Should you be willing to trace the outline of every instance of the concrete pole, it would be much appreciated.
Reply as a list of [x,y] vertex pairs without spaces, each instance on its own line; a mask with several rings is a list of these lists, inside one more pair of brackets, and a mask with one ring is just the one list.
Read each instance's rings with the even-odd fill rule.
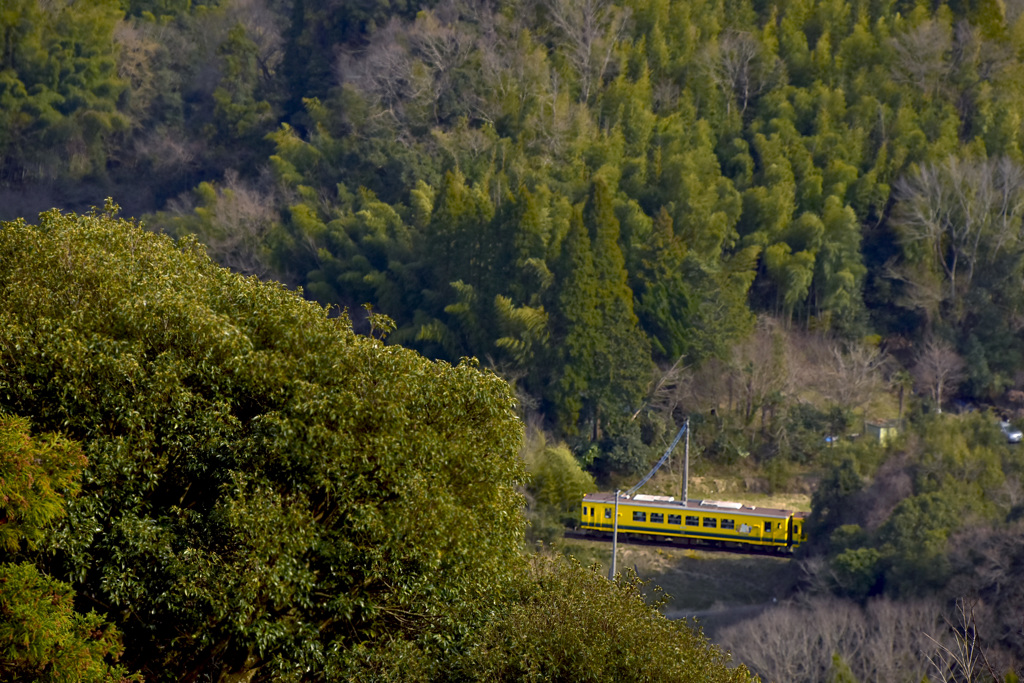
[[616,490],[615,495],[613,526],[613,541],[612,550],[611,567],[609,575],[609,579],[612,581],[617,573],[617,543],[618,517],[619,513],[618,510],[620,490]]
[[684,452],[683,483],[682,494],[682,500],[684,508],[688,505],[688,482],[689,460],[689,438],[690,434],[689,425],[689,417],[687,417],[685,422],[686,430],[685,438],[686,437]]

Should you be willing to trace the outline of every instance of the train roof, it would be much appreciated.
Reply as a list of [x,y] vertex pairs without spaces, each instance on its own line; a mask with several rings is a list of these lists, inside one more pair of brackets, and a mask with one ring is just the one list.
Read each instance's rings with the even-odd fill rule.
[[[690,499],[684,503],[671,497],[637,494],[629,498],[620,493],[619,500],[619,505],[642,505],[646,507],[652,507],[663,508],[668,510],[707,511],[718,513],[729,513],[777,518],[787,518],[792,515],[799,517],[806,517],[806,513],[789,510],[754,506],[736,502],[702,499]],[[613,504],[615,500],[615,493],[593,493],[584,495],[583,502]]]

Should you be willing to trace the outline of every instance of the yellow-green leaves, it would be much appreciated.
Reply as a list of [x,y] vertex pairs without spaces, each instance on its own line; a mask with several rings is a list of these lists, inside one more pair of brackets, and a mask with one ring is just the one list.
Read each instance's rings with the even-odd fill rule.
[[65,584],[39,573],[33,565],[26,564],[0,564],[0,674],[5,680],[32,681],[39,683],[125,683],[142,680],[138,675],[129,676],[122,667],[109,665],[105,659],[117,659],[123,649],[117,631],[93,610],[83,615],[74,611],[74,592]]
[[350,647],[380,639],[408,642],[412,651],[431,650],[425,633],[443,634],[449,648],[483,595],[498,596],[518,565],[523,527],[520,496],[515,491],[523,476],[517,454],[522,432],[509,386],[471,364],[432,363],[412,352],[353,334],[349,322],[277,285],[238,276],[214,265],[192,239],[175,243],[107,215],[78,216],[54,211],[41,216],[39,227],[12,222],[0,230],[0,396],[3,406],[33,415],[41,429],[58,429],[81,441],[90,461],[81,496],[69,506],[68,521],[50,538],[62,571],[99,600],[121,609],[133,644],[127,655],[153,678],[179,679],[186,671],[239,672],[255,666],[284,679],[311,671],[338,673],[361,659],[347,656]]
[[0,413],[0,521],[0,551],[16,551],[24,541],[31,548],[37,546],[48,526],[63,516],[66,498],[75,494],[80,487],[79,476],[86,463],[79,445],[52,434],[34,437],[30,435],[28,420]]

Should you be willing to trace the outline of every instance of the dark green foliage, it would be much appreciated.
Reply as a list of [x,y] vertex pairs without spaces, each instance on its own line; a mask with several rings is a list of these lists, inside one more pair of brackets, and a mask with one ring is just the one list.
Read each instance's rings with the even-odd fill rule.
[[644,441],[643,424],[648,418],[639,418],[635,420],[621,420],[614,430],[609,430],[605,437],[596,444],[599,448],[599,453],[595,458],[591,468],[602,478],[614,473],[637,475],[645,473],[660,455],[650,444]]
[[671,217],[663,207],[654,218],[649,237],[635,250],[639,263],[631,270],[631,279],[635,279],[636,312],[642,327],[648,333],[655,358],[672,362],[683,356],[691,363],[697,363],[710,357],[724,355],[728,344],[748,333],[752,326],[752,317],[744,299],[753,276],[752,262],[756,256],[756,249],[738,253],[731,259],[721,262],[716,258],[704,260],[675,231]]
[[[743,3],[585,6],[565,0],[534,14],[516,3],[500,8],[376,6],[306,0],[293,3],[279,70],[257,90],[281,94],[291,123],[272,134],[275,225],[267,232],[269,275],[302,285],[316,301],[354,308],[369,301],[397,321],[392,341],[450,361],[475,354],[510,378],[559,434],[589,441],[629,442],[623,418],[639,408],[653,363],[693,365],[728,356],[729,347],[751,332],[755,313],[774,313],[795,324],[856,341],[875,329],[923,340],[946,315],[932,306],[942,289],[918,244],[892,245],[895,226],[908,201],[904,179],[953,157],[962,169],[994,165],[983,158],[1021,157],[1013,122],[1021,96],[1009,16],[973,7],[910,9],[889,4],[753,7]],[[1019,334],[1011,329],[1021,299],[1011,291],[1020,260],[1004,248],[962,296],[965,319],[949,336],[968,359],[973,395],[997,397],[1020,367]],[[252,74],[249,44],[234,35],[221,41],[225,71]],[[228,84],[220,89],[220,117],[248,112],[251,77],[245,75],[227,107]],[[805,458],[810,449],[777,430],[775,450]],[[163,216],[160,224],[178,234],[194,230],[186,219]],[[778,395],[758,407],[767,414],[782,406]],[[217,226],[203,227],[198,234],[218,236]]]
[[[93,610],[84,615],[74,611],[74,591],[66,584],[40,573],[33,564],[7,562],[0,567],[0,681],[39,681],[43,683],[113,683],[141,679],[112,664],[123,650],[118,630]],[[79,480],[86,463],[78,444],[51,434],[32,437],[27,420],[0,413],[0,556],[8,560],[19,547],[35,549],[48,527],[65,514],[65,501],[79,490]]]
[[187,15],[194,7],[214,5],[218,4],[219,0],[121,0],[121,6],[127,16],[144,16],[161,21],[165,21]]
[[173,243],[106,215],[78,216],[49,212],[36,227],[14,222],[0,230],[0,393],[7,408],[33,415],[41,429],[58,428],[81,441],[91,462],[80,497],[69,506],[67,520],[51,540],[56,572],[74,579],[80,593],[107,604],[123,619],[129,660],[144,665],[148,678],[178,680],[188,671],[257,671],[260,679],[300,679],[308,669],[339,677],[362,660],[349,648],[384,631],[406,652],[444,653],[483,596],[490,595],[518,566],[522,521],[514,486],[522,476],[516,453],[522,435],[507,385],[465,363],[457,367],[426,362],[414,353],[354,335],[348,322],[275,286],[231,274],[213,265],[195,242]]
[[743,667],[729,668],[727,656],[709,644],[700,631],[683,620],[671,621],[650,608],[644,598],[642,581],[622,576],[611,582],[597,572],[564,560],[539,557],[532,560],[529,581],[524,582],[518,600],[476,635],[477,642],[464,659],[467,680],[550,681],[695,681],[751,681],[750,673]]
[[798,462],[806,462],[810,461],[819,455],[822,448],[823,435],[838,435],[830,426],[828,413],[808,403],[798,403],[788,409],[787,424],[788,447],[784,454]]
[[589,379],[600,370],[596,365],[602,323],[597,305],[597,284],[590,239],[582,220],[581,210],[577,209],[574,213],[570,231],[566,238],[559,270],[564,274],[560,289],[561,295],[558,305],[561,341],[559,345],[563,370],[557,384],[555,403],[559,408],[559,426],[564,433],[576,436],[581,416],[596,430],[595,415],[582,415],[585,406],[595,411],[594,398],[589,395]]
[[851,503],[855,495],[863,489],[864,483],[852,460],[844,459],[837,465],[829,469],[816,489],[812,501],[812,512],[807,523],[808,536],[815,543],[821,543],[830,536],[835,529],[845,524],[853,515]]
[[565,245],[565,254],[559,267],[561,299],[558,308],[562,339],[561,352],[565,370],[557,385],[557,402],[566,407],[560,418],[560,427],[572,435],[584,424],[593,441],[599,439],[605,426],[623,422],[636,409],[646,387],[650,370],[650,347],[633,311],[633,296],[628,284],[619,242],[620,224],[613,210],[611,190],[605,177],[598,177],[583,209],[575,214]]
[[963,504],[970,505],[972,501],[966,501],[954,491],[922,494],[901,501],[885,524],[879,531],[880,551],[890,559],[885,581],[893,592],[905,595],[922,595],[942,586],[949,577],[946,543],[951,532],[963,524],[966,511]]
[[[584,3],[554,0],[537,9],[519,0],[500,5],[322,0],[244,2],[149,0],[30,3],[15,0],[0,13],[0,181],[107,176],[143,207],[165,209],[153,222],[172,235],[196,233],[222,265],[297,285],[319,303],[355,310],[369,302],[397,323],[389,341],[450,362],[472,355],[515,382],[524,404],[563,436],[603,445],[605,460],[640,461],[628,421],[648,397],[653,366],[690,367],[726,358],[765,312],[796,328],[832,334],[849,344],[874,334],[918,344],[938,334],[953,344],[968,368],[958,397],[999,402],[1023,368],[1020,241],[1011,229],[1020,219],[1021,25],[1013,9],[991,2],[942,4],[801,2]],[[747,451],[810,460],[813,449],[781,422],[786,398],[771,390],[742,406]],[[572,208],[587,236],[591,274],[584,264]]]
[[247,35],[244,26],[236,25],[229,31],[226,41],[218,48],[218,53],[224,63],[223,76],[220,84],[213,94],[215,105],[214,113],[218,138],[225,140],[233,140],[243,144],[254,145],[269,131],[271,119],[271,106],[267,101],[259,99],[258,48]]
[[886,459],[879,467],[860,449],[841,447],[846,457],[825,475],[814,496],[812,513],[808,521],[809,551],[827,556],[828,584],[835,592],[861,601],[882,592],[903,598],[918,597],[941,591],[958,582],[965,562],[962,535],[979,534],[979,542],[999,538],[1003,521],[1014,516],[1012,504],[1016,483],[1018,455],[1015,445],[1008,445],[993,416],[979,413],[955,417],[938,415],[913,428],[910,437],[885,451]]
[[[40,561],[72,582],[79,599],[105,608],[125,635],[125,659],[152,680],[243,677],[253,681],[345,680],[420,681],[566,678],[572,680],[749,680],[749,675],[682,622],[670,622],[645,602],[638,582],[608,580],[563,561],[526,560],[521,553],[524,522],[517,486],[526,482],[534,505],[564,519],[593,484],[566,447],[540,449],[527,483],[518,453],[523,433],[509,385],[467,361],[453,367],[354,333],[348,320],[281,288],[216,267],[191,238],[175,243],[113,216],[111,206],[87,216],[46,212],[37,226],[7,222],[0,231],[0,392],[4,408],[31,413],[42,428],[57,428],[80,441],[89,460],[79,496],[68,504],[66,519],[44,539]],[[8,670],[42,680],[122,680],[124,672],[102,662],[120,652],[116,631],[95,614],[71,613],[72,590],[24,565],[5,568],[0,599],[10,620],[0,620]],[[63,483],[62,463],[76,473],[83,464],[79,453],[62,439],[41,440],[31,461]],[[372,336],[395,329],[389,319],[369,310]],[[10,440],[18,455],[25,424],[14,420]]]
[[839,593],[853,598],[857,600],[862,600],[877,592],[882,572],[880,552],[873,548],[856,548],[844,551],[833,558],[830,566],[834,574],[834,579]]
[[[857,411],[840,399],[830,414],[805,407],[781,335],[751,335],[757,315],[774,315],[785,329],[828,333],[843,347],[874,337],[909,370],[928,340],[944,339],[966,367],[957,396],[1014,408],[1024,356],[1020,187],[1023,26],[1012,3],[671,2],[458,4],[363,1],[10,0],[0,8],[0,182],[12,197],[30,196],[33,179],[51,180],[74,201],[94,191],[73,181],[119,182],[140,210],[165,209],[153,222],[174,236],[196,234],[214,259],[243,273],[302,286],[307,297],[340,310],[370,304],[396,322],[388,341],[452,363],[472,355],[514,382],[521,404],[604,473],[644,469],[658,431],[684,411],[718,411],[705,456],[718,465],[768,462],[771,481],[782,481],[792,463],[853,460],[826,475],[813,520],[842,589],[857,596],[908,584],[915,567],[896,542],[919,548],[943,582],[942,545],[957,530],[946,521],[927,527],[954,500],[984,522],[1010,514],[1000,491],[1022,468],[981,422],[959,432],[921,419],[937,436],[910,439],[906,464],[882,448],[840,445],[822,455],[822,437],[857,431]],[[220,292],[168,284],[139,311],[125,312],[148,281],[47,281],[60,300],[33,291],[8,302],[0,338],[11,342],[7,406],[82,440],[93,462],[82,498],[65,526],[54,566],[81,579],[86,600],[144,595],[161,626],[135,639],[157,642],[177,627],[195,635],[196,665],[241,670],[292,648],[314,662],[332,637],[355,642],[395,616],[352,605],[346,632],[328,621],[320,640],[304,636],[320,616],[287,617],[281,632],[239,608],[181,588],[176,576],[229,584],[242,601],[312,601],[307,577],[332,565],[320,536],[282,538],[280,551],[239,540],[221,555],[210,550],[253,518],[256,490],[273,520],[302,528],[303,515],[325,520],[354,494],[316,454],[327,445],[351,455],[341,433],[353,425],[333,391],[360,393],[345,383],[317,388],[338,340],[321,331],[307,344],[252,323],[260,296],[218,274]],[[380,650],[363,644],[339,656],[337,667],[430,675],[419,636],[432,613]],[[392,581],[406,559],[378,556],[356,562],[356,582]],[[231,574],[254,556],[269,582],[243,588]],[[699,371],[708,396],[689,400],[677,375]],[[343,373],[355,385],[380,368],[359,356]],[[319,307],[278,326],[327,327]],[[145,539],[105,564],[94,560],[124,538]],[[421,547],[410,561],[420,577],[437,567]],[[469,369],[441,368],[455,395]],[[187,551],[195,558],[169,569],[168,554]],[[436,410],[410,397],[407,411]],[[418,585],[415,599],[444,593]],[[294,431],[299,445],[275,450]],[[189,334],[168,331],[187,318]],[[842,536],[854,524],[864,537]]]

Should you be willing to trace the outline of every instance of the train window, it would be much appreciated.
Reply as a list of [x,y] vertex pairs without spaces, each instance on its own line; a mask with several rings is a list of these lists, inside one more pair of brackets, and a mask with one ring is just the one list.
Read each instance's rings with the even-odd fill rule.
[[664,513],[651,513],[650,518],[650,523],[664,523]]
[[717,519],[713,518],[705,517],[703,520],[703,527],[713,528],[717,528]]
[[721,529],[735,529],[735,521],[731,519],[723,519],[721,525]]
[[587,506],[583,506],[583,514],[585,517],[588,513],[588,509]]
[[604,511],[604,516],[606,519],[610,519],[612,515],[612,513],[611,508],[605,508]]
[[699,517],[695,516],[686,516],[685,523],[688,526],[699,526]]
[[680,515],[673,515],[669,514],[668,517],[668,524],[681,525],[682,523],[682,519]]
[[646,513],[641,511],[634,511],[632,514],[633,521],[646,522]]
[[764,531],[767,532],[771,532],[772,528],[772,523],[769,521],[765,521],[764,524]]

